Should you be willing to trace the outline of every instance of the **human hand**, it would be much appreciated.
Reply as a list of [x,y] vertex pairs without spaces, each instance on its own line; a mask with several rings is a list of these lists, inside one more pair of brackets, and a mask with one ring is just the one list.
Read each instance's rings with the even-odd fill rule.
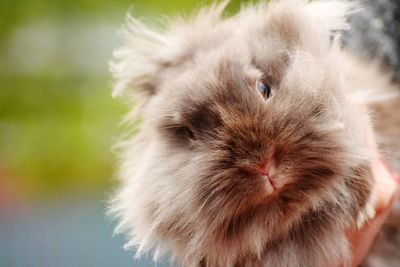
[[372,170],[374,177],[378,180],[375,184],[374,191],[376,195],[375,211],[376,213],[375,217],[364,225],[362,229],[358,230],[351,229],[348,233],[348,235],[352,252],[352,262],[351,266],[355,267],[360,265],[367,254],[375,238],[386,219],[390,211],[393,201],[398,190],[398,186],[396,180],[396,176],[387,166],[382,159],[378,159],[376,162],[372,163]]

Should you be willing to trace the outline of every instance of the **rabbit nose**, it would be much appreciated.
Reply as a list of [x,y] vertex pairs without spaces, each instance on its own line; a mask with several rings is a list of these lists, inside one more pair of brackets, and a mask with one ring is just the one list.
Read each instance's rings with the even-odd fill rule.
[[261,166],[260,170],[260,174],[263,176],[269,176],[269,161],[268,161],[263,165]]
[[260,175],[262,176],[265,181],[265,188],[267,193],[270,194],[277,190],[278,188],[276,182],[275,180],[274,182],[273,172],[274,174],[273,162],[270,160],[269,160],[261,166],[259,170]]
[[275,175],[276,171],[275,163],[273,158],[270,158],[260,166],[259,173],[264,176],[268,176],[273,177]]

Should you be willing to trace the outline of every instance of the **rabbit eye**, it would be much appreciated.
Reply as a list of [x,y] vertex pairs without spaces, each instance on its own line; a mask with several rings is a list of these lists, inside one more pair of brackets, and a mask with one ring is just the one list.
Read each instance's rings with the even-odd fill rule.
[[189,127],[185,126],[180,126],[175,128],[176,134],[178,136],[184,137],[195,140],[195,137],[192,130]]
[[267,98],[271,97],[271,90],[270,86],[262,81],[263,80],[258,79],[256,82],[256,87],[257,89],[265,99],[269,99]]

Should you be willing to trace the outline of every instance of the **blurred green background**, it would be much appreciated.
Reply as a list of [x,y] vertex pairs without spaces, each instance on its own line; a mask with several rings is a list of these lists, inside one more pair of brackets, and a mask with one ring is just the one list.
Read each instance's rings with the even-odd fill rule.
[[[158,0],[0,0],[0,267],[33,266],[153,266],[147,262],[134,262],[129,254],[122,252],[123,241],[112,239],[112,224],[104,218],[105,202],[113,186],[113,174],[116,161],[110,147],[118,137],[119,120],[128,109],[117,100],[111,98],[111,83],[108,71],[108,63],[119,40],[117,33],[128,10],[137,17],[150,17],[185,13],[212,1]],[[230,1],[229,10],[234,12],[239,6],[241,1]]]

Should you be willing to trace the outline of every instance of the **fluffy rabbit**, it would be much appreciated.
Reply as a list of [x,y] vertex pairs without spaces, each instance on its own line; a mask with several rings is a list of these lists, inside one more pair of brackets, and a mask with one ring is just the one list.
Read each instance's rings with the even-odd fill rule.
[[359,64],[341,50],[339,33],[347,27],[346,18],[352,6],[340,1],[316,2],[283,0],[278,2],[248,6],[232,17],[223,18],[224,4],[210,6],[188,20],[179,19],[171,20],[165,30],[155,30],[130,17],[124,30],[125,43],[116,52],[111,68],[115,81],[114,94],[141,101],[138,105],[131,103],[133,111],[126,119],[133,124],[140,118],[139,129],[119,143],[121,149],[120,186],[111,202],[110,213],[119,220],[117,231],[125,233],[128,239],[127,247],[137,249],[137,255],[153,250],[155,259],[169,251],[173,260],[178,266],[201,267],[231,267],[298,266],[317,267],[338,265],[347,266],[351,260],[345,230],[353,226],[360,227],[373,214],[371,189],[374,182],[370,173],[369,163],[372,153],[366,144],[366,133],[370,125],[369,114],[357,104],[362,83],[351,77],[359,72]]

